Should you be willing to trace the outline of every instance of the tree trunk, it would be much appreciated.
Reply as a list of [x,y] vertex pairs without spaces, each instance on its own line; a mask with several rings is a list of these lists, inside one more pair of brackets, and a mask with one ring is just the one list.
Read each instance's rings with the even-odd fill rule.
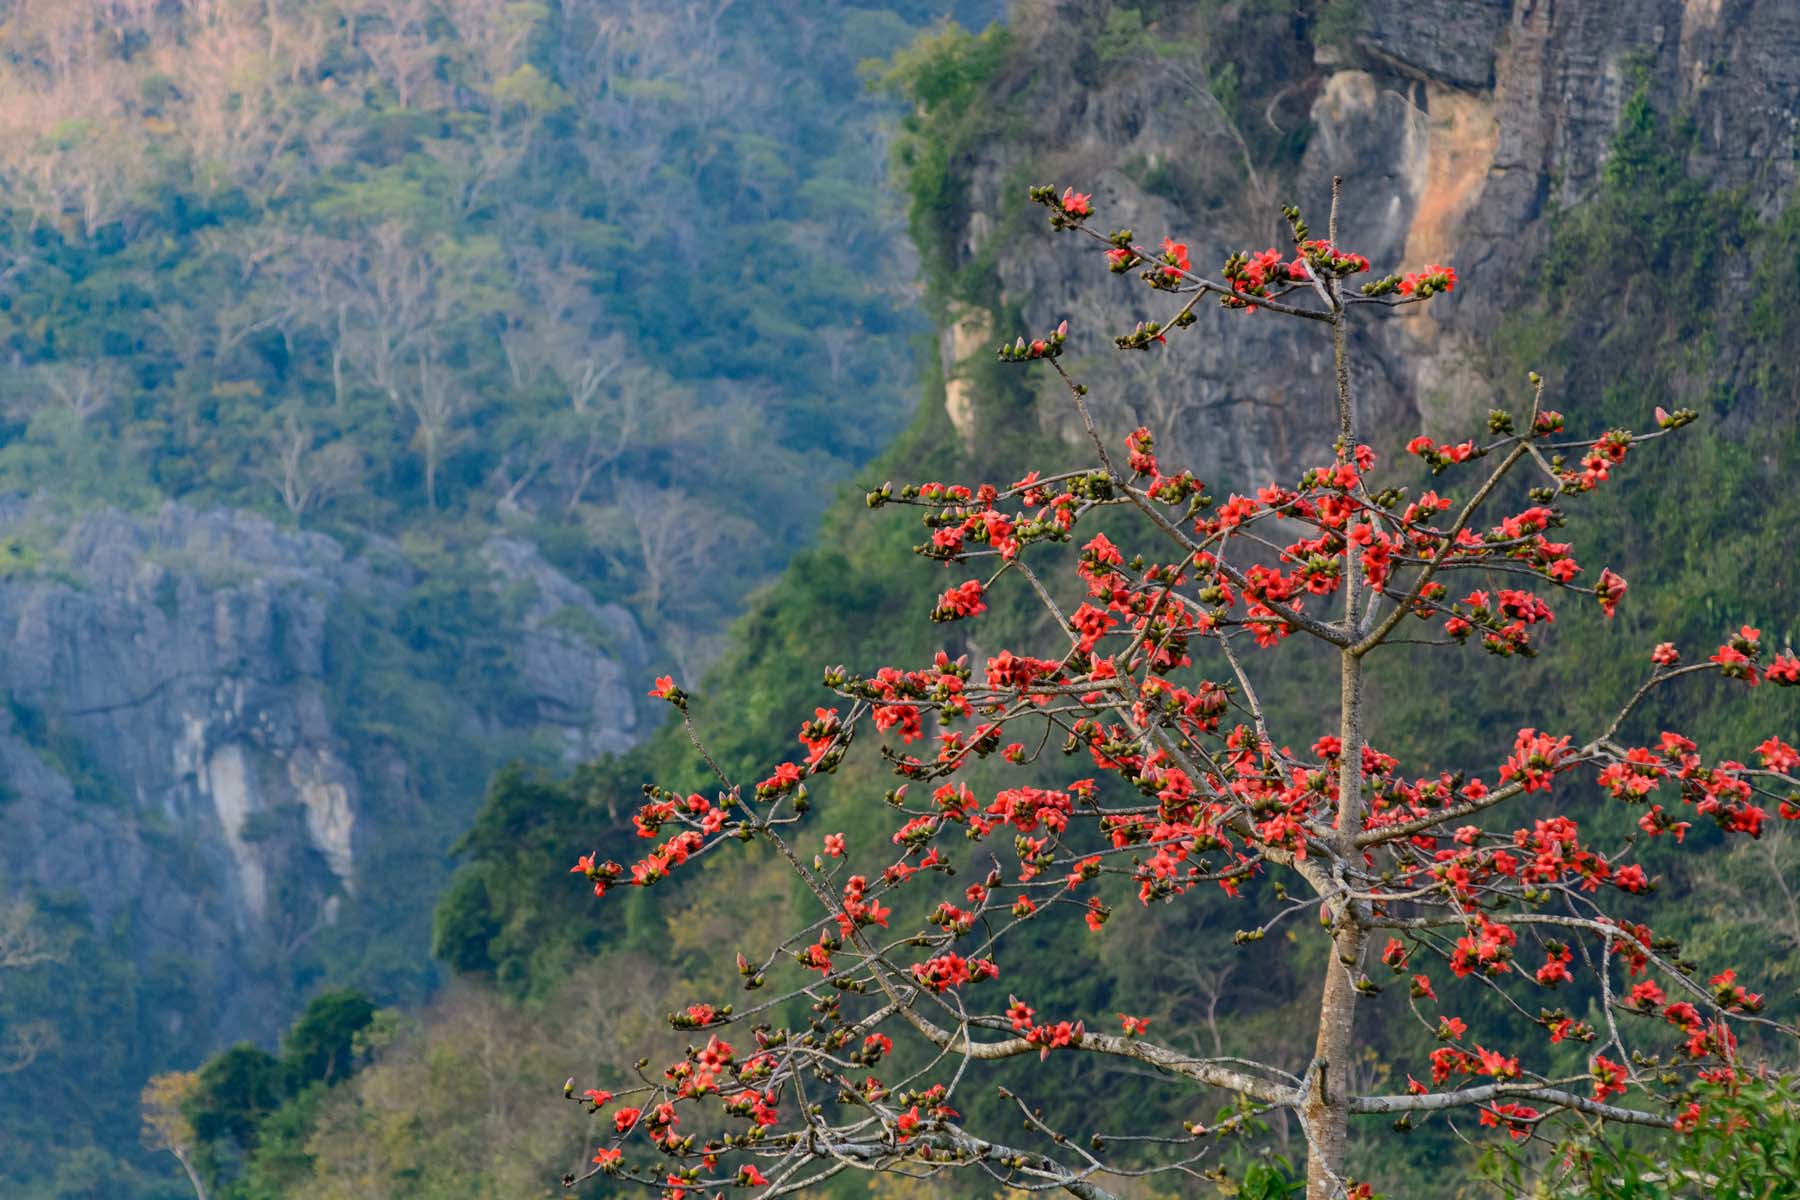
[[[1324,897],[1324,911],[1332,923],[1332,948],[1323,986],[1310,1092],[1300,1113],[1308,1140],[1306,1200],[1344,1200],[1350,1073],[1357,991],[1355,986],[1367,935],[1358,920],[1357,905],[1342,893]],[[1340,755],[1338,770],[1337,848],[1344,861],[1357,861],[1356,838],[1363,829],[1362,752],[1362,659],[1346,647],[1340,658]],[[1347,312],[1335,277],[1325,286],[1333,312],[1332,333],[1339,428],[1338,455],[1349,462],[1360,441],[1359,420],[1349,372]],[[1347,555],[1343,580],[1343,632],[1353,645],[1358,637],[1361,559],[1352,547]],[[1333,178],[1328,240],[1336,245],[1340,179]]]
[[209,1200],[206,1190],[200,1178],[187,1154],[178,1149],[171,1148],[171,1152],[184,1169],[195,1192],[196,1200]]
[[437,443],[435,438],[427,434],[424,458],[425,482],[429,511],[437,512],[436,480],[437,466]]
[[1345,917],[1335,934],[1322,992],[1313,1079],[1309,1080],[1310,1092],[1301,1113],[1309,1142],[1307,1162],[1307,1200],[1342,1200],[1344,1192],[1350,1072],[1357,993],[1353,985],[1365,943],[1365,932]]

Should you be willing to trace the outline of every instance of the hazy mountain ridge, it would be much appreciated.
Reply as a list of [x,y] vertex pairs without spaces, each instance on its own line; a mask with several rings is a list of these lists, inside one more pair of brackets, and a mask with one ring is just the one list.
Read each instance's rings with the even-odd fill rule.
[[[83,1195],[136,1184],[116,1160],[137,1143],[136,1089],[151,1069],[196,1063],[234,1037],[272,1043],[310,990],[332,981],[415,1002],[431,989],[429,910],[489,774],[509,757],[562,768],[639,738],[648,666],[694,672],[718,652],[722,626],[805,538],[833,485],[904,423],[913,404],[909,250],[887,193],[883,106],[856,76],[858,58],[889,53],[949,5],[790,4],[781,22],[735,3],[470,0],[13,0],[0,6],[0,503],[0,814],[0,904],[50,955],[0,975],[0,1178],[21,1195]],[[742,514],[710,517],[712,497],[729,494]],[[844,258],[822,266],[808,250],[829,242]]]

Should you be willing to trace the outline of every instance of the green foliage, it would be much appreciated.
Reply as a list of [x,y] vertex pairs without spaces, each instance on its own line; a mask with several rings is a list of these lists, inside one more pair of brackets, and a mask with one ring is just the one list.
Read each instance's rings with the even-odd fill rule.
[[322,1107],[330,1093],[329,1084],[315,1082],[305,1086],[261,1120],[256,1131],[256,1147],[244,1165],[242,1174],[220,1193],[229,1200],[282,1200],[311,1176],[315,1168],[315,1158],[308,1148]]
[[[451,845],[500,761],[556,762],[562,748],[538,744],[515,653],[521,613],[497,588],[482,548],[498,535],[531,543],[583,589],[626,606],[677,670],[696,673],[719,649],[719,630],[807,537],[835,483],[895,436],[913,408],[914,336],[923,330],[897,248],[902,214],[879,182],[889,101],[869,94],[855,71],[949,13],[977,20],[993,0],[769,4],[712,10],[686,3],[638,6],[622,22],[609,6],[487,0],[305,0],[207,9],[155,4],[71,24],[61,4],[10,13],[0,73],[18,119],[0,154],[0,492],[35,492],[48,528],[106,505],[153,512],[166,500],[254,510],[335,537],[368,573],[333,601],[324,654],[331,725],[348,742],[376,820],[358,822],[357,890],[337,897],[339,918],[272,962],[248,964],[277,1002],[295,1003],[324,979],[419,1003],[439,979],[422,954]],[[85,909],[51,898],[45,913],[96,966],[35,968],[0,991],[6,1025],[57,1035],[0,1088],[0,1192],[150,1195],[171,1163],[140,1158],[128,1099],[146,1076],[217,1049],[189,998],[212,985],[194,963],[144,964],[128,924],[90,929]],[[55,710],[12,705],[13,729],[73,784],[87,821],[132,813],[127,790],[97,775]],[[13,526],[0,546],[0,580],[59,570],[38,529]],[[140,812],[143,841],[209,875],[204,848]],[[572,951],[527,949],[520,931],[502,939],[492,968],[521,977]],[[249,834],[295,836],[298,812],[259,815]],[[251,1182],[261,1162],[224,1134],[220,1153]],[[471,967],[490,961],[471,937],[448,960]],[[340,1078],[342,1040],[328,1048],[323,1080]],[[723,496],[742,516],[712,520]]]
[[315,1082],[332,1085],[347,1077],[354,1070],[355,1037],[370,1024],[377,1010],[373,1001],[360,993],[349,989],[338,989],[321,994],[312,1000],[284,1040],[282,1058],[292,1087],[304,1087]]
[[985,290],[990,281],[979,270],[957,275],[956,232],[967,224],[966,189],[959,175],[974,147],[1003,133],[999,108],[986,102],[986,87],[1006,60],[1012,35],[999,24],[975,35],[952,23],[939,32],[922,38],[870,74],[880,85],[909,99],[914,109],[901,120],[901,134],[894,144],[894,161],[908,197],[908,229],[919,251],[930,298],[942,320],[949,301],[972,302],[967,291],[972,282]]
[[[1741,250],[1753,220],[1738,197],[1714,191],[1686,171],[1684,151],[1693,141],[1693,130],[1685,120],[1668,120],[1654,109],[1647,82],[1641,82],[1622,108],[1619,129],[1600,173],[1599,190],[1591,200],[1561,215],[1541,272],[1544,287],[1554,303],[1599,280],[1640,279],[1660,282],[1644,300],[1680,334],[1698,331],[1712,313],[1716,299],[1716,268],[1721,257]],[[1640,339],[1644,333],[1633,320],[1631,329]]]
[[12,729],[45,760],[53,764],[71,787],[75,799],[83,804],[106,808],[124,809],[124,801],[115,784],[101,773],[89,759],[79,739],[70,729],[65,718],[53,709],[28,704],[9,691],[2,694]]
[[[1789,489],[1769,486],[1791,469],[1800,439],[1800,416],[1784,398],[1800,380],[1790,357],[1775,347],[1800,331],[1794,307],[1779,318],[1763,300],[1747,306],[1720,284],[1729,269],[1746,270],[1780,294],[1783,258],[1795,253],[1792,217],[1759,224],[1735,194],[1710,191],[1684,169],[1682,124],[1657,114],[1642,86],[1625,105],[1618,136],[1591,198],[1557,217],[1541,274],[1538,311],[1511,319],[1496,338],[1495,369],[1502,379],[1540,369],[1549,381],[1549,401],[1572,416],[1644,432],[1654,406],[1699,408],[1702,427],[1634,453],[1655,458],[1654,469],[1634,471],[1581,506],[1593,569],[1606,562],[1626,575],[1653,564],[1658,574],[1610,624],[1584,612],[1527,684],[1540,717],[1549,697],[1558,722],[1590,721],[1619,698],[1642,667],[1608,648],[1670,639],[1685,650],[1709,649],[1738,624],[1760,625],[1776,643],[1791,643],[1800,629],[1776,599],[1800,584],[1790,557],[1767,553],[1800,514]],[[1769,705],[1712,704],[1726,690],[1712,686],[1683,695],[1690,734],[1737,745],[1770,722]],[[1623,307],[1589,303],[1594,282],[1600,280]],[[1502,707],[1515,708],[1525,697],[1515,694]]]
[[[363,1200],[369,1196],[422,1200],[498,1199],[555,1195],[557,1174],[589,1159],[594,1118],[562,1097],[561,1079],[624,1050],[629,1038],[641,1043],[678,995],[654,959],[616,957],[584,967],[547,997],[542,1011],[509,1004],[482,990],[462,986],[444,995],[423,1020],[398,1021],[355,1078],[315,1095],[304,1136],[292,1140],[306,1158],[303,1171],[277,1175],[270,1152],[287,1109],[265,1124],[262,1146],[246,1174],[243,1200]],[[279,1190],[250,1191],[260,1176]],[[547,1011],[561,1014],[555,1023],[541,1020]]]
[[[1493,378],[1521,380],[1513,407],[1528,404],[1527,370],[1539,370],[1547,380],[1546,403],[1586,426],[1651,431],[1654,406],[1699,408],[1704,422],[1672,438],[1637,448],[1611,486],[1569,504],[1578,552],[1590,575],[1609,565],[1633,582],[1632,593],[1612,622],[1588,608],[1559,610],[1556,642],[1541,659],[1487,670],[1479,704],[1447,730],[1438,696],[1456,692],[1463,665],[1452,660],[1376,663],[1370,685],[1384,719],[1373,740],[1403,757],[1423,752],[1420,769],[1480,768],[1489,749],[1521,726],[1574,731],[1601,727],[1642,679],[1649,645],[1672,640],[1690,661],[1701,658],[1741,624],[1759,625],[1769,643],[1790,647],[1800,634],[1787,598],[1800,583],[1792,556],[1770,553],[1800,518],[1800,502],[1778,482],[1794,469],[1800,448],[1800,416],[1786,399],[1800,380],[1780,343],[1800,336],[1800,310],[1745,301],[1721,284],[1736,271],[1768,281],[1779,297],[1784,259],[1795,251],[1791,216],[1760,224],[1735,194],[1711,190],[1684,167],[1689,135],[1680,119],[1659,114],[1641,86],[1624,107],[1614,147],[1583,203],[1557,213],[1528,301],[1496,330],[1481,368]],[[1575,792],[1565,808],[1590,838],[1637,843],[1636,858],[1662,881],[1656,901],[1640,912],[1697,961],[1760,962],[1793,942],[1778,914],[1754,902],[1758,880],[1794,868],[1784,829],[1726,855],[1717,829],[1697,823],[1683,848],[1637,836],[1633,810]],[[1739,689],[1711,681],[1658,698],[1622,733],[1632,740],[1675,726],[1724,755],[1742,755],[1771,732],[1790,740],[1800,728],[1800,703],[1764,689],[1746,702]],[[1403,1160],[1427,1163],[1450,1151],[1441,1130],[1423,1125],[1404,1142],[1388,1138],[1359,1171],[1377,1180]],[[1426,1048],[1386,1033],[1375,1041],[1383,1057],[1416,1059]],[[1501,1016],[1476,1001],[1458,1010],[1476,1032]],[[1597,997],[1564,995],[1569,1012],[1598,1020]],[[1749,1036],[1746,1061],[1784,1053],[1775,1042]],[[1762,980],[1772,988],[1785,974],[1778,954]],[[1641,1142],[1650,1159],[1669,1151],[1667,1138]],[[1598,288],[1615,302],[1595,303]]]
[[1288,1162],[1280,1156],[1272,1156],[1266,1161],[1254,1162],[1245,1169],[1242,1179],[1233,1184],[1219,1186],[1220,1193],[1241,1200],[1290,1200],[1305,1193],[1305,1179],[1296,1174]]
[[[741,592],[780,563],[817,514],[820,499],[796,479],[841,477],[902,428],[911,401],[906,281],[881,268],[899,219],[875,176],[882,106],[863,94],[848,54],[885,55],[955,4],[909,3],[877,15],[847,4],[789,4],[803,21],[733,11],[711,37],[693,36],[700,13],[678,4],[641,12],[616,32],[589,8],[465,0],[412,23],[384,0],[360,0],[340,19],[314,23],[305,11],[234,10],[222,26],[218,91],[175,88],[161,72],[198,33],[173,12],[122,17],[120,44],[94,44],[83,85],[110,102],[48,126],[32,147],[0,157],[0,255],[12,263],[0,316],[9,401],[0,417],[0,488],[50,492],[66,507],[152,507],[165,498],[254,508],[342,535],[420,527],[462,549],[501,529],[549,545],[575,528],[587,549],[564,564],[577,578],[620,597],[697,664]],[[673,587],[641,586],[675,550],[653,511],[726,490],[742,498],[755,526],[687,533],[714,568]],[[0,77],[66,118],[60,83],[32,54],[55,29],[23,15]],[[83,202],[36,182],[101,168]],[[352,36],[363,25],[389,29],[381,54]],[[428,67],[396,81],[407,55]],[[672,464],[705,459],[704,479]]]
[[1792,1194],[1795,1180],[1800,1178],[1800,1086],[1792,1079],[1755,1079],[1732,1087],[1710,1084],[1697,1089],[1705,1116],[1690,1133],[1652,1139],[1615,1134],[1607,1138],[1579,1137],[1561,1148],[1562,1164],[1533,1180],[1514,1155],[1496,1155],[1483,1171],[1507,1197],[1536,1200],[1779,1200]]
[[280,1059],[249,1043],[239,1043],[207,1062],[199,1071],[199,1087],[184,1107],[200,1147],[195,1160],[216,1191],[227,1173],[257,1148],[260,1124],[279,1107],[287,1095],[289,1076]]
[[[192,990],[205,976],[198,964],[186,962],[134,963],[133,949],[144,933],[137,914],[125,909],[115,921],[97,921],[86,896],[70,892],[37,895],[24,910],[45,954],[38,962],[0,972],[0,1194],[25,1200],[131,1194],[157,1200],[176,1200],[181,1190],[166,1188],[169,1160],[157,1161],[137,1146],[136,1089],[114,1083],[148,1076],[164,1053],[196,1059],[205,1051]],[[0,895],[18,895],[14,882],[0,874]],[[120,1131],[124,1136],[118,1144],[110,1144],[101,1131]]]
[[182,1108],[195,1134],[195,1162],[212,1193],[224,1200],[276,1200],[311,1175],[314,1160],[308,1148],[320,1110],[332,1089],[342,1085],[364,1066],[391,1022],[366,995],[340,988],[317,995],[288,1031],[280,1058],[246,1042],[234,1046],[208,1060],[198,1071],[198,1086]]
[[[503,673],[486,600],[471,600],[458,525],[485,528],[479,488],[496,466],[520,470],[548,434],[567,439],[549,380],[519,385],[471,331],[506,326],[493,301],[495,251],[572,247],[567,270],[640,340],[673,345],[643,381],[653,396],[674,395],[727,355],[763,385],[851,284],[811,253],[807,222],[856,218],[867,191],[849,179],[800,182],[763,137],[741,131],[717,146],[700,120],[654,121],[697,101],[677,80],[618,78],[610,93],[642,110],[681,166],[648,176],[641,195],[574,196],[549,176],[571,169],[591,128],[560,99],[572,82],[547,68],[500,90],[536,129],[540,160],[509,181],[527,204],[555,213],[514,243],[510,200],[445,216],[443,165],[422,148],[456,123],[385,109],[356,130],[369,158],[307,199],[316,220],[349,226],[393,217],[421,236],[458,297],[455,360],[507,399],[469,417],[444,464],[440,515],[429,516],[410,428],[375,386],[354,380],[331,404],[323,334],[292,357],[279,337],[251,338],[229,371],[146,350],[133,323],[154,297],[127,289],[48,230],[30,234],[92,292],[46,276],[21,330],[67,328],[66,341],[128,359],[153,392],[133,405],[132,432],[170,450],[150,455],[155,487],[241,500],[249,433],[297,410],[331,443],[353,437],[369,471],[362,485],[316,510],[334,527],[409,519],[444,532],[413,548],[428,578],[397,612],[350,605],[351,653],[333,669],[363,737],[411,740],[436,730],[428,768],[454,781],[477,756],[444,730],[430,690],[482,686]],[[1588,530],[1603,531],[1594,565],[1666,564],[1662,576],[1638,578],[1615,626],[1582,612],[1560,622],[1558,655],[1503,673],[1455,738],[1417,675],[1378,665],[1372,686],[1395,715],[1376,735],[1385,750],[1468,763],[1509,724],[1572,724],[1614,704],[1651,632],[1703,650],[1723,627],[1770,612],[1797,588],[1789,541],[1795,416],[1779,402],[1797,382],[1787,352],[1800,332],[1800,205],[1766,226],[1683,170],[1680,143],[1640,91],[1590,201],[1561,216],[1531,304],[1495,335],[1496,371],[1545,370],[1565,410],[1643,429],[1651,404],[1703,401],[1715,431],[1637,451],[1662,461],[1588,507]],[[564,1034],[664,1010],[639,996],[620,1011],[571,1017],[582,989],[643,979],[646,959],[704,985],[749,922],[782,919],[755,856],[707,866],[691,907],[637,890],[598,905],[566,870],[576,853],[623,839],[643,782],[694,790],[709,785],[680,728],[670,724],[639,749],[557,780],[520,767],[496,775],[431,929],[433,951],[457,972],[493,981],[522,1003],[400,1037],[369,1073],[307,1088],[271,1108],[253,1055],[215,1078],[246,1120],[213,1110],[243,1196],[330,1194],[365,1154],[416,1195],[469,1195],[543,1148],[515,1129],[489,1154],[484,1132],[573,1055]],[[922,610],[940,575],[906,553],[920,532],[848,493],[826,516],[820,544],[751,601],[694,707],[703,735],[734,774],[766,765],[790,750],[794,727],[825,695],[794,663],[910,661],[968,636],[927,627]],[[884,80],[915,103],[896,150],[933,299],[998,308],[992,246],[964,259],[951,238],[964,224],[970,155],[988,139],[1014,136],[1027,118],[997,85],[1015,71],[1008,34],[947,29],[889,68]],[[1022,961],[1008,978],[1047,1009],[1139,1011],[1200,1027],[1194,970],[1223,970],[1194,949],[1224,937],[1195,907],[1151,910],[1102,946],[1075,930],[1034,927],[1037,969]],[[863,479],[997,476],[1066,458],[1065,446],[1034,433],[960,450],[938,405],[927,405],[891,451],[860,472]],[[546,500],[520,519],[552,557],[598,587],[644,587],[622,498],[611,494],[564,522]],[[1308,1018],[1310,961],[1232,979],[1216,1014],[1227,1037],[1280,1048]],[[198,230],[250,219],[244,196],[191,186],[166,198],[173,245],[156,264],[197,292],[220,288],[233,267],[193,253]],[[822,400],[867,386],[859,364],[845,382],[772,415],[766,441],[814,448],[833,437],[872,447],[894,427]],[[1120,1094],[1159,1120],[1192,1117],[1190,1095],[1086,1064],[1047,1115]],[[879,769],[850,767],[821,791],[814,833],[880,836]],[[684,246],[644,213],[680,199],[755,214],[754,234]],[[1704,902],[1706,881],[1675,874],[1660,903],[1680,905],[1692,945],[1762,936]],[[1749,1193],[1792,1166],[1791,1099],[1759,1099],[1772,1134],[1730,1181]],[[1422,1046],[1389,996],[1366,1023],[1372,1071],[1418,1059]],[[1150,49],[1161,10],[1115,8],[1095,52],[1116,62]],[[1442,1165],[1459,1151],[1439,1126],[1368,1152],[1370,1178],[1404,1161]],[[1699,690],[1686,722],[1703,735],[1740,741],[1750,726]],[[1291,1195],[1292,1173],[1273,1159],[1241,1170],[1240,1196]],[[1747,261],[1759,296],[1738,312],[1717,288],[1720,260]],[[997,602],[978,632],[987,647],[1028,634],[1026,610]],[[681,488],[666,443],[622,465],[623,475]],[[1660,1144],[1605,1159],[1630,1186],[1652,1186]],[[1261,82],[1222,67],[1207,78],[1228,113]],[[668,261],[687,262],[694,291],[656,299],[648,279]],[[431,841],[391,846],[380,880],[418,870]],[[864,12],[851,41],[874,55],[898,27]],[[1297,688],[1271,702],[1274,718],[1316,719],[1316,700]],[[497,1027],[544,1065],[535,1075],[489,1050]],[[1700,1136],[1675,1161],[1719,1174],[1719,1147]],[[844,150],[824,120],[794,135],[825,159]],[[783,514],[807,511],[777,480],[758,480],[759,495]],[[1204,209],[1205,187],[1171,175],[1166,191]],[[1583,823],[1630,832],[1622,814],[1595,809]],[[1722,346],[1744,348],[1727,379],[1712,367]],[[105,479],[106,463],[69,460],[77,477]],[[1597,280],[1628,304],[1589,304]],[[734,487],[726,462],[706,488]],[[891,329],[872,300],[861,319]],[[1671,487],[1708,504],[1668,502]]]
[[[564,873],[553,879],[528,866],[567,857],[566,843],[558,844],[581,819],[600,820],[583,798],[581,784],[531,773],[516,765],[502,769],[494,778],[474,824],[457,845],[456,850],[473,864],[455,878],[436,911],[432,935],[433,953],[460,971],[493,975],[513,988],[529,988],[532,978],[553,978],[568,959],[571,934],[576,945],[590,945],[594,931],[577,931],[572,920],[580,905],[581,887],[571,888]],[[615,762],[584,769],[578,780],[618,770]],[[636,751],[626,761],[637,761]]]
[[1365,0],[1320,0],[1310,30],[1311,38],[1316,45],[1327,47],[1341,47],[1350,45],[1363,31],[1365,18]]

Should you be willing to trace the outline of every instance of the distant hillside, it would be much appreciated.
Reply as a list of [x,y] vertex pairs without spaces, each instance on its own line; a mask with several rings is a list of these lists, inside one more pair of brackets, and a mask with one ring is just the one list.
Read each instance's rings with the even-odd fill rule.
[[497,764],[514,757],[560,768],[641,737],[641,679],[652,661],[691,676],[715,657],[746,596],[807,541],[832,488],[903,427],[914,407],[918,313],[900,207],[884,186],[892,103],[868,94],[857,71],[952,10],[979,22],[982,5],[570,0],[8,0],[0,5],[0,795],[0,910],[39,950],[0,974],[0,1193],[25,1197],[147,1194],[184,1185],[138,1147],[137,1090],[153,1069],[192,1065],[237,1037],[272,1044],[307,994],[334,981],[417,1002],[438,979],[428,957],[430,907],[446,877],[446,853]]

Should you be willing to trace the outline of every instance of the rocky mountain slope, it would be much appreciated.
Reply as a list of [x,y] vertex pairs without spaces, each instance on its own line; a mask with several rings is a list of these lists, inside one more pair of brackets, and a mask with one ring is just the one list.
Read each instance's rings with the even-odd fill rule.
[[[401,746],[371,727],[367,704],[342,660],[359,652],[346,612],[400,609],[421,581],[396,546],[371,541],[353,553],[327,535],[283,530],[257,515],[169,504],[152,517],[105,511],[75,519],[50,543],[39,570],[0,579],[0,668],[8,706],[0,712],[0,762],[8,792],[0,874],[21,890],[81,889],[100,928],[128,918],[140,967],[171,958],[209,986],[190,1017],[220,1039],[261,1035],[313,958],[307,944],[345,919],[368,929],[409,916],[357,905],[370,886],[368,861],[401,830],[446,824],[430,810],[467,803],[423,788]],[[535,737],[552,763],[570,764],[630,744],[640,727],[634,686],[648,664],[644,638],[627,610],[595,599],[549,565],[527,544],[496,537],[482,548],[492,574],[467,586],[490,591],[506,621],[491,634],[510,646],[509,668],[488,692],[444,695],[446,724],[430,737],[523,751]],[[0,517],[9,528],[34,524],[30,504],[14,501]],[[425,890],[442,866],[429,860],[415,869]]]
[[[1213,268],[1234,250],[1282,244],[1275,207],[1295,200],[1322,235],[1331,177],[1343,177],[1342,244],[1367,255],[1379,271],[1442,261],[1456,266],[1466,286],[1426,311],[1364,325],[1361,347],[1380,367],[1357,385],[1392,445],[1447,418],[1483,408],[1496,387],[1489,334],[1529,297],[1558,218],[1594,194],[1628,100],[1641,90],[1670,121],[1671,151],[1716,191],[1738,194],[1757,217],[1772,218],[1792,200],[1800,125],[1800,9],[1777,0],[1361,0],[1293,11],[1284,6],[1078,4],[1031,0],[1013,6],[1011,48],[984,89],[1032,119],[1001,122],[988,107],[936,126],[954,139],[932,220],[943,222],[939,271],[950,414],[973,437],[995,325],[1039,330],[1072,315],[1084,353],[1111,355],[1110,336],[1136,319],[1168,318],[1138,286],[1093,287],[1093,261],[1036,236],[1019,237],[1022,184],[1053,180],[1093,189],[1100,222],[1152,242],[1169,233],[1190,241],[1194,263]],[[1202,477],[1246,479],[1288,469],[1329,441],[1325,344],[1288,323],[1250,319],[1234,338],[1188,347],[1176,369],[1145,356],[1117,415],[1173,431]]]
[[[271,1048],[313,993],[358,987],[383,1004],[420,1004],[444,977],[430,956],[432,909],[488,782],[506,761],[557,772],[639,740],[648,669],[692,675],[715,656],[742,605],[804,542],[835,487],[907,421],[914,392],[910,253],[883,177],[891,102],[868,93],[857,70],[950,13],[985,21],[993,0],[739,4],[706,0],[304,0],[276,5],[0,0],[0,627],[0,935],[20,930],[30,954],[0,954],[0,1192],[13,1197],[156,1193],[160,1166],[139,1146],[138,1092],[152,1072],[195,1066],[240,1038]],[[796,250],[831,240],[890,270],[819,270]]]

